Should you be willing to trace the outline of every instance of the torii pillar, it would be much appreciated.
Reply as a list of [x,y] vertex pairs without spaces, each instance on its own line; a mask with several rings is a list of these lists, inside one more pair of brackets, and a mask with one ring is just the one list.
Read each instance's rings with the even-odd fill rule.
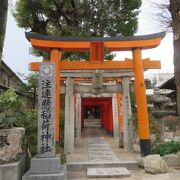
[[135,85],[136,99],[137,109],[138,121],[139,135],[140,141],[141,155],[144,156],[145,156],[151,153],[150,137],[149,124],[147,107],[146,92],[146,90],[144,78],[144,74],[142,60],[141,48],[135,48],[131,50],[133,51],[132,52],[134,63],[134,69]]

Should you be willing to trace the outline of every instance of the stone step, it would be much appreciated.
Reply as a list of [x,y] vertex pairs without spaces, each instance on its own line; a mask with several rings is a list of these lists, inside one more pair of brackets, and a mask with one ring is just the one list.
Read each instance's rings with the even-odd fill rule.
[[101,124],[101,122],[84,122],[84,124]]
[[90,178],[114,178],[127,177],[131,176],[131,175],[128,169],[124,167],[118,167],[114,168],[87,168],[87,177]]
[[97,122],[101,123],[101,119],[84,119],[84,123],[89,122],[96,123]]
[[137,170],[139,169],[139,165],[138,165],[137,161],[116,161],[112,162],[114,161],[108,162],[110,161],[106,162],[107,161],[99,162],[94,162],[84,161],[82,162],[77,162],[67,163],[67,170],[70,171],[79,171],[86,170],[88,168],[110,168],[125,167],[130,170]]
[[84,121],[84,123],[101,123],[101,121],[99,120],[97,121]]
[[84,125],[101,125],[101,122],[84,122]]
[[88,125],[86,126],[90,125],[88,126],[93,125],[100,125],[102,124],[97,122],[95,123],[94,123],[90,122],[92,123],[87,122],[83,124],[85,125],[84,126]]
[[84,122],[84,126],[87,127],[101,127],[101,122]]
[[83,126],[88,128],[89,127],[90,128],[95,127],[96,128],[100,128],[102,126],[100,125],[85,125]]

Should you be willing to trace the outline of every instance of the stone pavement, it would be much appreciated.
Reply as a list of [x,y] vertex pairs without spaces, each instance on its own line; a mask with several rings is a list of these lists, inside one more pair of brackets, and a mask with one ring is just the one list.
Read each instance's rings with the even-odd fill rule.
[[[126,161],[133,161],[138,154],[139,156],[139,146],[135,146],[134,149],[136,150],[132,153],[130,153],[118,147],[118,139],[116,139],[109,135],[107,133],[103,128],[97,127],[89,127],[87,128],[83,128],[82,133],[82,137],[77,140],[75,140],[75,146],[74,153],[70,154],[67,155],[67,162],[69,163],[76,162],[89,161],[90,156],[89,151],[89,146],[91,142],[92,139],[95,138],[100,142],[99,140],[100,140],[106,141],[106,145],[107,143],[106,149],[108,145],[114,155],[114,159],[117,159],[115,158],[116,156],[119,160]],[[102,141],[101,143],[103,144]],[[93,151],[93,148],[92,149]]]
[[[68,163],[78,162],[103,163],[118,163],[120,159],[118,158],[117,153],[113,152],[115,148],[117,152],[119,149],[118,144],[118,140],[108,135],[103,129],[104,128],[96,127],[87,127],[85,128],[84,128],[82,133],[82,137],[76,141],[75,142],[75,152],[71,154],[68,154],[67,159]],[[119,177],[130,176],[130,172],[125,168],[119,167],[112,166],[114,167],[110,167],[94,168],[93,167],[87,168],[87,171],[73,171],[69,170],[68,175],[68,179],[86,179],[87,175],[92,178],[95,177],[95,179],[98,177],[107,177]],[[134,159],[130,154],[130,157],[122,160],[134,160]],[[100,172],[104,172],[104,174],[102,173]]]
[[93,138],[88,138],[88,149],[89,157],[89,161],[95,162],[112,161],[118,161],[118,159],[116,155],[115,155],[107,141],[102,137],[95,137]]
[[[89,138],[88,139],[88,145],[89,161],[92,162],[106,162],[104,163],[110,162],[112,163],[117,161],[119,160],[115,154],[112,150],[108,142],[102,137],[91,137]],[[87,177],[94,177],[99,178],[106,177],[104,178],[110,177],[108,178],[117,177],[123,177],[130,176],[130,173],[127,168],[123,167],[103,167],[99,168],[95,167],[97,168],[87,168]]]

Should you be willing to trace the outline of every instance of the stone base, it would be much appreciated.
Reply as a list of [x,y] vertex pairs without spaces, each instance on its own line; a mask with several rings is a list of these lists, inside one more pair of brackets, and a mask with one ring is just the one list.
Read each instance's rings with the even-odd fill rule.
[[27,164],[28,164],[27,159],[27,154],[21,154],[20,156],[20,160],[16,162],[1,164],[0,167],[0,180],[22,180],[22,176],[27,170],[28,169]]
[[61,169],[59,173],[52,174],[54,173],[48,174],[31,174],[29,170],[23,177],[22,180],[67,180],[67,173],[66,166],[63,166],[62,164]]
[[31,167],[28,172],[24,175],[22,180],[67,180],[67,170],[66,166],[60,165],[60,163],[59,156],[57,156],[53,158],[41,158],[35,157],[31,159]]

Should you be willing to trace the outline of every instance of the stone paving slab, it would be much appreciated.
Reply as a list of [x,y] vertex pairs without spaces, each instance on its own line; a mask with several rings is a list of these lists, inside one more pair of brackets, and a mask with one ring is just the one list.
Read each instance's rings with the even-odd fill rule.
[[96,156],[97,155],[105,156],[103,155],[107,156],[105,155],[109,156],[113,156],[114,155],[109,152],[102,152],[98,151],[100,152],[91,152],[88,154],[92,154]]
[[119,167],[115,168],[87,168],[87,177],[101,178],[105,178],[110,177],[108,178],[119,177],[126,177],[131,176],[130,172],[126,169],[128,168],[122,167]]
[[97,162],[112,161],[117,161],[119,160],[115,154],[112,150],[110,146],[106,140],[105,142],[105,139],[101,137],[92,137],[94,138],[89,138],[88,141],[88,149],[89,157],[89,161],[93,162]]
[[128,169],[124,167],[118,167],[114,168],[107,168],[107,170],[110,178],[111,177],[126,177],[131,176],[131,175]]
[[101,178],[105,177],[104,178],[109,176],[108,173],[107,168],[87,168],[87,177],[92,177]]
[[93,148],[100,147],[98,148],[103,148],[110,147],[107,143],[99,144],[93,143],[95,144],[92,143],[88,145],[90,146],[89,147]]
[[107,157],[101,157],[103,156],[99,157],[98,156],[96,157],[96,156],[89,159],[89,160],[94,162],[98,162],[109,161],[116,161],[112,158],[114,157],[109,157],[105,156]]
[[101,142],[99,143],[105,142],[107,142],[103,140],[105,139],[102,137],[91,137],[89,138],[88,139],[88,143],[89,143],[93,142],[91,143],[98,142],[98,143]]
[[88,149],[92,151],[100,152],[108,150],[105,148],[100,148],[96,149],[98,148],[89,147]]
[[100,139],[96,140],[95,137],[93,141],[92,138],[89,142],[88,140],[88,144],[99,144],[97,145],[103,144],[101,145],[106,144],[108,143],[102,140],[104,139]]
[[89,161],[96,162],[113,161],[117,161],[119,160],[116,156],[114,152],[112,150],[110,146],[106,140],[105,142],[105,139],[101,137],[100,138],[98,137],[92,137],[94,138],[89,138],[88,141],[88,149],[89,157]]

